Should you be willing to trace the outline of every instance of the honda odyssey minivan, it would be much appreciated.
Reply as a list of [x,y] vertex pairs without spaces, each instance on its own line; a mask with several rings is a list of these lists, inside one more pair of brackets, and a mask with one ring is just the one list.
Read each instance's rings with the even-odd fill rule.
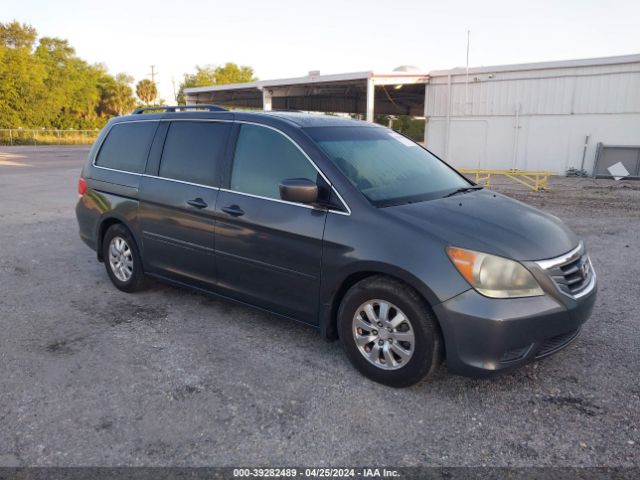
[[449,372],[478,376],[509,369],[557,352],[575,339],[594,306],[597,279],[583,243],[557,218],[475,184],[417,143],[389,129],[374,124],[337,117],[287,112],[227,111],[219,107],[199,105],[195,108],[167,107],[111,119],[94,144],[79,179],[79,199],[76,210],[81,239],[97,253],[115,287],[128,293],[141,289],[146,276],[220,296],[315,326],[328,339],[339,338],[352,364],[366,376],[380,383],[398,387],[412,385],[430,374],[445,359]]

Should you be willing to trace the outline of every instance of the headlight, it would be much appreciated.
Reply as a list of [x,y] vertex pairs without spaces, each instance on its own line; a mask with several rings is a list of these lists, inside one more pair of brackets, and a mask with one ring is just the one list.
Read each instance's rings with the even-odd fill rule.
[[455,247],[448,247],[447,252],[449,257],[457,269],[473,288],[483,295],[493,298],[503,298],[526,297],[543,295],[544,293],[530,272],[522,265],[516,261],[488,254]]

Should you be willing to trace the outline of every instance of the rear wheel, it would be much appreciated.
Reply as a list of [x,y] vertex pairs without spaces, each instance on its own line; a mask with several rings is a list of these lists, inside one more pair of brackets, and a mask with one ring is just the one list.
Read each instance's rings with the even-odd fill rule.
[[107,272],[113,284],[119,289],[129,293],[137,291],[143,288],[145,278],[139,253],[136,243],[128,229],[123,224],[113,224],[106,232],[102,243],[103,249],[103,258]]
[[381,275],[365,279],[353,286],[346,294],[341,303],[338,314],[338,327],[342,343],[351,361],[358,370],[369,378],[377,382],[396,387],[406,387],[416,383],[434,371],[441,361],[442,351],[442,343],[436,322],[424,300],[410,287],[396,280]]

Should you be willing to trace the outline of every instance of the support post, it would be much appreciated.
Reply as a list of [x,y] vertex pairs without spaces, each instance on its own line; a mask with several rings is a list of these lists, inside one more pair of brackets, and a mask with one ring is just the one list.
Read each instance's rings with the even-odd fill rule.
[[366,121],[373,123],[374,119],[375,103],[375,85],[374,78],[371,77],[367,79],[366,105]]
[[428,145],[427,141],[428,139],[428,132],[429,124],[428,109],[427,104],[428,106],[428,93],[429,95],[428,87],[428,83],[425,84],[424,99],[424,112],[423,114],[425,118],[425,125],[423,143],[424,141],[424,146],[427,147]]
[[272,92],[265,88],[262,90],[263,96],[263,110],[266,111],[271,111],[272,109]]
[[447,106],[446,117],[445,134],[444,157],[443,157],[445,161],[448,161],[449,146],[450,132],[451,116],[452,102],[452,78],[451,74],[448,74],[447,83]]

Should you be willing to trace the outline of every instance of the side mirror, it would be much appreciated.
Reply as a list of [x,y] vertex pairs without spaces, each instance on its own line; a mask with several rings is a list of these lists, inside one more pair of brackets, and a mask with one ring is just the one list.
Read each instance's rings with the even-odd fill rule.
[[318,197],[318,187],[316,183],[308,179],[302,178],[297,178],[293,179],[286,179],[281,182],[279,186],[280,196],[282,200],[299,203],[313,203],[317,201]]

